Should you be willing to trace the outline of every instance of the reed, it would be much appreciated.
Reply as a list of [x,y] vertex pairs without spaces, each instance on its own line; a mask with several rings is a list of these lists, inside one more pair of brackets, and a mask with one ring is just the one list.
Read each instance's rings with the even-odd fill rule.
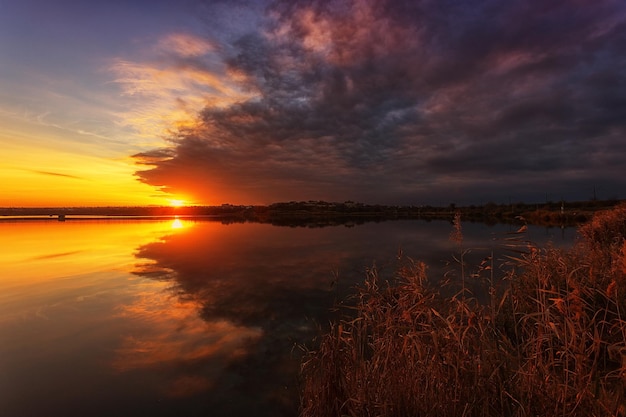
[[493,290],[493,269],[489,269],[488,289],[491,297],[489,304],[470,297],[444,297],[428,277],[426,264],[405,258],[393,280],[383,282],[375,269],[368,271],[365,282],[356,295],[355,314],[335,324],[322,338],[318,348],[305,356],[302,365],[301,417],[336,416],[626,416],[626,205],[599,214],[580,229],[580,239],[571,250],[531,247],[524,253],[512,257],[506,267],[501,268],[498,277],[505,286],[498,292]]

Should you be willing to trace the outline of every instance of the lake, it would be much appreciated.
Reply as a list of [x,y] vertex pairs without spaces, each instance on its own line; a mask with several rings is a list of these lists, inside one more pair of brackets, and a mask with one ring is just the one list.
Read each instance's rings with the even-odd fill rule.
[[[36,220],[20,221],[3,219],[0,225],[0,415],[6,417],[47,416],[296,416],[298,407],[298,373],[302,349],[337,315],[332,308],[364,281],[365,271],[375,265],[382,275],[392,277],[399,253],[427,262],[434,276],[456,265],[445,266],[460,249],[449,238],[452,228],[451,222],[406,220],[320,228],[284,227],[253,223],[225,224],[216,221],[172,220]],[[478,259],[498,250],[508,233],[517,230],[516,226],[463,223],[464,247],[473,249],[471,255]],[[530,227],[524,237],[540,244],[550,241],[556,246],[570,246],[575,237],[575,229]]]

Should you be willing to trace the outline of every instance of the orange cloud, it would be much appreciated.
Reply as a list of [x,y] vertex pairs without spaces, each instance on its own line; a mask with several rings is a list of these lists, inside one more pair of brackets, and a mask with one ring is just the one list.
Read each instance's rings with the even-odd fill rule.
[[215,46],[211,42],[206,39],[189,34],[181,33],[175,33],[167,35],[158,41],[156,48],[158,52],[169,52],[184,57],[194,57],[204,55],[215,50]]
[[192,127],[196,123],[198,114],[207,105],[216,108],[225,108],[237,102],[250,98],[251,94],[240,89],[234,75],[229,73],[219,57],[215,55],[215,48],[211,41],[188,34],[177,33],[164,36],[154,46],[157,56],[143,61],[115,60],[108,69],[116,75],[114,82],[121,87],[123,96],[129,101],[126,111],[117,113],[121,125],[135,130],[140,136],[148,138],[162,138],[179,129]]

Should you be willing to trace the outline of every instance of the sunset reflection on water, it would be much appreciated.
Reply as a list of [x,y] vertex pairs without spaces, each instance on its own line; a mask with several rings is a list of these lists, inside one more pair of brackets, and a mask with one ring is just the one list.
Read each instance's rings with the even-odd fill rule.
[[[164,376],[147,381],[145,375],[125,373],[122,379],[119,374],[134,368],[148,365],[161,366],[158,361],[177,356],[181,360],[207,350],[223,337],[213,337],[204,342],[204,348],[189,348],[200,335],[208,333],[205,324],[197,315],[197,307],[193,302],[183,300],[171,291],[169,282],[140,277],[132,273],[137,267],[136,248],[191,227],[192,223],[176,219],[172,221],[28,221],[0,223],[0,335],[0,412],[3,416],[22,415],[46,415],[51,408],[65,415],[85,413],[92,415],[106,415],[111,404],[104,398],[115,395],[118,407],[126,401],[135,401],[137,388],[132,384],[142,383],[144,392],[138,396],[148,398],[152,395],[182,395],[197,382],[192,378]],[[109,394],[102,396],[88,387],[105,387]],[[63,381],[62,387],[56,384],[57,380]],[[214,334],[223,334],[222,329]]]
[[[296,379],[298,356],[291,353],[294,345],[293,329],[310,333],[312,329],[296,293],[313,291],[316,283],[308,278],[289,283],[301,265],[314,259],[298,255],[305,247],[292,232],[285,242],[284,230],[265,225],[226,225],[216,222],[198,222],[177,218],[167,221],[67,221],[43,220],[0,223],[0,246],[7,249],[0,254],[0,385],[0,413],[4,416],[42,415],[51,410],[64,415],[113,415],[116,407],[131,407],[156,415],[171,415],[172,409],[202,409],[222,415],[242,415],[268,402],[275,404],[256,415],[289,415],[297,408]],[[298,250],[284,261],[276,254],[288,252]],[[314,308],[327,309],[331,304],[324,302]],[[327,299],[327,290],[317,294]],[[326,288],[325,278],[318,284]]]
[[[391,222],[353,227],[301,228],[277,227],[265,224],[232,224],[176,218],[167,221],[137,220],[67,220],[0,221],[0,337],[0,414],[4,417],[52,415],[76,416],[145,415],[294,416],[298,406],[297,378],[302,345],[307,345],[334,316],[331,308],[344,299],[363,278],[365,270],[375,264],[382,276],[392,277],[399,249],[434,266],[452,256],[455,246],[448,239],[450,223]],[[490,230],[478,224],[464,226],[466,245],[484,245],[479,236],[507,233],[503,225]]]

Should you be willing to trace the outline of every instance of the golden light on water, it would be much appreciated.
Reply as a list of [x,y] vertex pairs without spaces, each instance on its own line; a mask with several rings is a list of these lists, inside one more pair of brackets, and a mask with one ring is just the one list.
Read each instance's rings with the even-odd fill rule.
[[174,229],[180,229],[184,228],[184,225],[182,221],[177,217],[172,221],[171,228]]
[[53,285],[56,278],[76,276],[111,268],[126,270],[135,268],[135,257],[132,253],[133,249],[159,238],[172,233],[171,222],[159,221],[133,222],[113,221],[106,223],[106,227],[99,221],[60,222],[54,221],[33,221],[31,222],[0,222],[0,247],[12,249],[0,251],[0,289],[4,285],[16,289],[22,286],[32,285],[37,288],[42,288],[46,284]]

